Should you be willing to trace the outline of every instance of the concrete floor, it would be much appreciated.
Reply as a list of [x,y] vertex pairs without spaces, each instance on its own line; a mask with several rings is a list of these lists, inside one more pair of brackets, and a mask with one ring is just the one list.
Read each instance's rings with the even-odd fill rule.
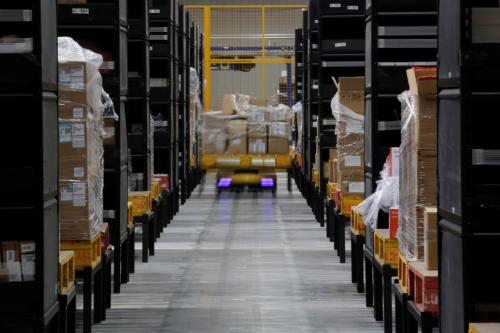
[[281,175],[277,196],[273,197],[270,192],[252,193],[223,192],[218,198],[214,190],[214,179],[209,177],[204,187],[199,187],[164,232],[156,245],[157,252],[147,265],[137,261],[136,273],[131,276],[131,282],[122,286],[122,294],[113,294],[112,307],[108,312],[106,321],[93,327],[93,332],[188,333],[194,332],[215,333],[232,332],[287,333],[292,332],[341,333],[383,332],[382,323],[374,322],[372,309],[365,308],[364,294],[357,294],[350,280],[350,264],[340,264],[333,250],[333,246],[325,237],[325,232],[314,219],[310,209],[296,188],[291,195],[286,190],[286,177]]

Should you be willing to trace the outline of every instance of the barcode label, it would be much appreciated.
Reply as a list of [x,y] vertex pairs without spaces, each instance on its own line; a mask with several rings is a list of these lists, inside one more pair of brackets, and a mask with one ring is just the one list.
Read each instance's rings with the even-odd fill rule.
[[330,3],[329,6],[331,8],[341,8],[341,4],[339,3]]
[[151,14],[160,14],[161,12],[161,10],[159,9],[150,9],[149,12]]
[[342,47],[346,47],[347,45],[347,43],[346,42],[342,42],[340,43],[336,43],[333,45],[337,48]]
[[359,6],[354,5],[352,6],[347,6],[347,10],[359,10]]

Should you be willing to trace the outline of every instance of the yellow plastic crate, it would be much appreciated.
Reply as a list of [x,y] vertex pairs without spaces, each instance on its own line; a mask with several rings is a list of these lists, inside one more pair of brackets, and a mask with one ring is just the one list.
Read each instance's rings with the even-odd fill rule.
[[408,261],[405,257],[405,256],[398,252],[398,278],[401,289],[404,293],[408,293]]
[[133,208],[133,216],[141,216],[151,211],[151,205],[152,197],[150,191],[132,191],[128,193],[128,201],[132,202]]
[[63,295],[68,293],[75,284],[76,275],[75,274],[75,255],[74,251],[59,251],[59,294]]
[[75,269],[81,270],[87,267],[95,267],[100,263],[101,259],[101,237],[100,232],[90,240],[85,240],[63,241],[60,242],[60,249],[63,251],[74,251],[75,263]]
[[317,170],[315,169],[313,169],[312,174],[312,181],[315,187],[318,187],[319,185],[319,175]]
[[159,198],[161,192],[160,183],[159,181],[153,180],[151,183],[150,187],[151,195],[152,199],[156,199]]
[[348,216],[350,216],[352,207],[357,205],[361,203],[364,199],[362,196],[348,196],[344,197],[340,197],[340,210],[341,214]]
[[358,235],[365,236],[365,226],[363,216],[356,208],[354,205],[351,209],[351,229],[354,234]]
[[389,237],[389,229],[376,229],[374,233],[374,253],[375,257],[379,263],[384,264],[390,265],[393,269],[398,269],[399,249],[398,240]]

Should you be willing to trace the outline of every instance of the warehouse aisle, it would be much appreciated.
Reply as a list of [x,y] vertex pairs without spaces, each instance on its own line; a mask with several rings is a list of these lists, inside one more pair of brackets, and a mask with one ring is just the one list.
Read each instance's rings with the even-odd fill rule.
[[374,322],[372,310],[364,307],[364,295],[357,294],[350,280],[350,264],[340,264],[325,236],[324,230],[314,221],[310,210],[296,188],[291,196],[286,190],[286,177],[282,174],[277,197],[273,198],[271,193],[237,193],[223,192],[217,199],[214,189],[214,179],[209,177],[203,189],[198,188],[157,243],[157,251],[148,264],[137,263],[136,270],[129,284],[123,286],[121,295],[113,295],[113,308],[109,310],[106,321],[94,326],[94,332],[182,333],[199,332],[211,333],[238,332],[288,333],[293,332],[340,332],[345,333],[382,332],[382,324]]

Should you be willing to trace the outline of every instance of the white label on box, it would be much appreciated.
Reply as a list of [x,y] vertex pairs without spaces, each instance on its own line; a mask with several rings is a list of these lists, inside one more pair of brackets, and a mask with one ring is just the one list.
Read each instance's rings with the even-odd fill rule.
[[86,196],[84,195],[75,195],[77,194],[73,195],[73,206],[76,207],[84,207],[86,204]]
[[73,108],[73,118],[76,119],[82,119],[83,117],[83,108]]
[[351,193],[364,193],[364,182],[349,182],[349,186],[348,186],[350,194]]
[[75,136],[84,136],[85,132],[84,131],[84,125],[82,124],[73,124],[72,127],[72,135]]
[[319,85],[317,84],[313,84],[312,88],[316,90],[317,89],[319,89]]
[[331,8],[341,8],[341,4],[339,3],[330,3],[329,6]]
[[317,20],[316,18],[314,21],[315,24],[318,24],[319,22],[318,18]]
[[161,12],[161,10],[159,9],[150,9],[149,12],[151,14],[160,14]]
[[334,46],[336,48],[342,47],[346,47],[347,45],[347,43],[345,42],[338,42],[340,43],[335,43]]
[[60,187],[60,200],[64,202],[72,201],[73,196],[73,192],[71,187],[69,186],[65,186],[67,187]]
[[4,252],[4,261],[8,263],[11,262],[15,262],[15,258],[16,258],[14,250],[8,250]]
[[21,263],[22,275],[23,281],[33,281],[35,276],[35,255],[34,253],[32,254],[25,254],[21,256]]
[[72,136],[72,126],[67,124],[59,124],[59,142],[62,143],[66,143],[71,142]]
[[72,147],[75,148],[85,148],[85,136],[74,136],[72,139]]
[[73,183],[73,192],[74,196],[77,195],[85,195],[86,193],[86,184],[82,183]]
[[312,44],[312,48],[314,49],[318,49],[318,44]]
[[233,139],[233,145],[241,145],[241,139],[239,138],[235,138],[237,139]]
[[349,155],[344,157],[344,162],[345,166],[352,167],[356,167],[361,166],[361,157],[359,156],[355,156]]
[[364,133],[363,124],[359,122],[353,121],[348,121],[346,124],[346,132],[349,133]]
[[355,5],[351,5],[353,6],[347,6],[347,10],[359,10],[359,6]]
[[85,175],[84,168],[82,167],[75,167],[74,170],[74,177],[77,178],[83,178]]
[[90,11],[89,8],[72,8],[72,14],[81,15],[89,15]]
[[35,252],[35,242],[23,242],[21,243],[20,244],[20,252],[23,253],[31,253]]
[[[9,276],[9,282],[18,282],[22,280],[21,277],[21,266],[19,261],[7,261],[6,266],[8,270]],[[7,253],[12,252],[14,255],[15,251],[7,251]]]

